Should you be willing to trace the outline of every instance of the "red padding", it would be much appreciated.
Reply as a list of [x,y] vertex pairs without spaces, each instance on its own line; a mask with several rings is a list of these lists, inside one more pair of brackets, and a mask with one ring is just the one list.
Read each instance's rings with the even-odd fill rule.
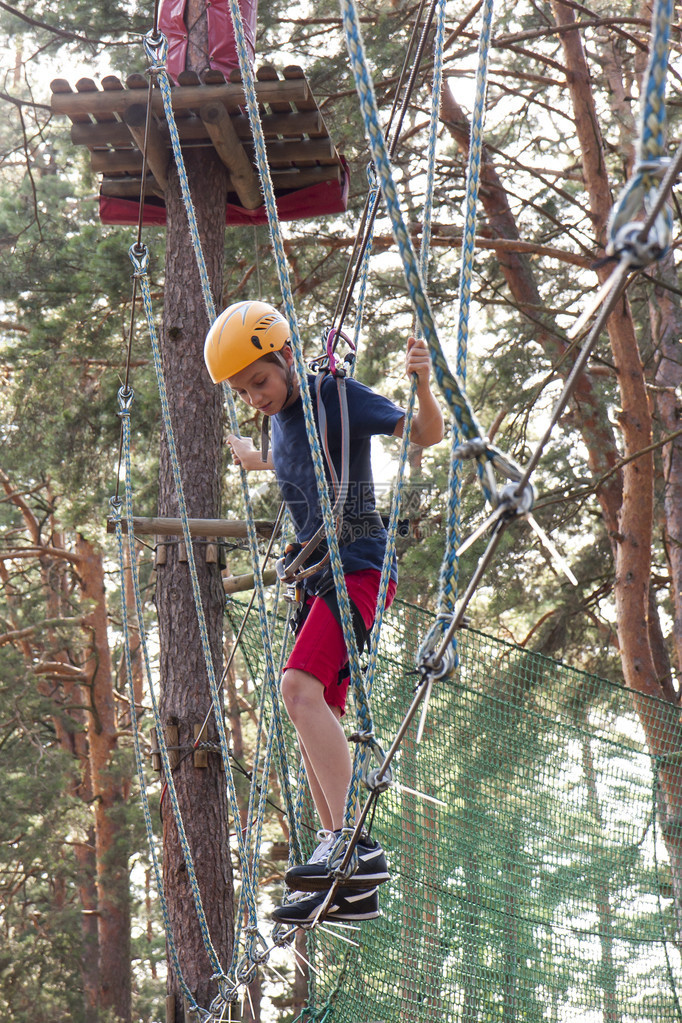
[[[279,197],[276,201],[279,217],[283,221],[310,218],[344,212],[347,208],[349,177],[347,164],[343,158],[344,172],[341,184],[335,181],[325,182],[303,188]],[[102,223],[113,225],[137,225],[139,217],[139,201],[99,195],[99,212]],[[247,210],[235,204],[227,203],[225,223],[229,226],[267,223],[266,207],[262,205],[254,210]],[[163,199],[152,197],[146,200],[144,206],[143,225],[166,225],[166,209]]]
[[[234,31],[228,0],[212,0],[206,5],[207,17],[209,56],[209,66],[228,75],[231,70],[239,67]],[[168,55],[166,65],[169,75],[176,81],[179,74],[185,70],[188,40],[184,16],[187,0],[163,0],[159,15],[159,28],[168,41]],[[246,44],[251,65],[254,59],[258,0],[239,0]]]

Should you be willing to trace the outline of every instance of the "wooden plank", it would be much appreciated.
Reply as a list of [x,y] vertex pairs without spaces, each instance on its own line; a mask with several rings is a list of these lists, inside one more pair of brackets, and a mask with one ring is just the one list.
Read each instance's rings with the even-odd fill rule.
[[[247,537],[247,523],[242,520],[212,519],[201,519],[189,518],[190,535],[194,536],[243,538]],[[134,533],[142,535],[154,534],[166,536],[173,535],[182,535],[182,524],[180,518],[140,517],[133,517]],[[257,534],[262,537],[271,537],[274,523],[269,520],[255,520],[255,526]],[[107,520],[107,532],[115,533],[115,522],[112,518]],[[127,532],[127,519],[122,519],[123,533]]]
[[[303,113],[294,112],[284,115],[267,115],[261,120],[265,139],[280,142],[303,140],[306,134],[329,138],[319,129],[323,122],[317,110]],[[101,124],[93,123],[87,115],[83,120],[72,124],[71,139],[74,144],[92,147],[111,145],[115,148],[124,147],[129,141],[129,132],[123,121]],[[201,142],[211,145],[206,128],[200,118],[190,114],[184,119],[177,121],[178,133],[182,142]],[[252,136],[248,117],[244,115],[232,115],[231,119],[238,137],[242,140],[250,140]],[[161,118],[158,127],[165,144],[170,146],[170,136],[166,120]]]
[[[257,70],[256,75],[257,81],[260,83],[268,82],[273,83],[280,81],[278,74],[274,66],[268,65],[264,65]],[[270,108],[273,113],[288,113],[291,109],[290,105],[286,102],[275,99],[269,102]],[[301,97],[301,102],[305,102],[305,97]]]
[[170,160],[170,151],[166,145],[151,114],[148,126],[147,123],[147,104],[136,104],[126,111],[124,117],[125,123],[142,156],[146,146],[147,164],[162,192],[166,191],[168,184],[168,167]]
[[[224,576],[222,581],[224,592],[229,594],[246,590],[250,590],[254,588],[254,573],[246,573],[246,574],[234,576]],[[275,569],[269,569],[262,572],[262,579],[263,585],[274,585],[277,580],[277,574]]]
[[246,154],[233,126],[229,115],[222,104],[213,103],[203,106],[200,110],[200,116],[205,125],[220,159],[230,172],[231,183],[239,198],[241,205],[246,209],[256,209],[264,202],[258,177],[249,158]]
[[[139,197],[141,182],[139,175],[142,164],[141,153],[92,153],[93,171],[95,156],[99,165],[97,172],[105,174],[101,186],[102,194],[113,197],[130,198]],[[313,167],[272,169],[271,174],[274,189],[277,194],[330,181],[340,183],[342,172],[339,165]],[[131,174],[136,174],[132,164],[137,160],[137,175],[117,178],[109,175],[109,171],[104,170],[107,160],[116,160],[115,170],[119,173],[125,173],[125,167],[129,165]],[[153,194],[161,194],[150,175],[147,188]],[[229,182],[228,189],[235,196],[236,191]]]
[[[52,112],[69,116],[89,114],[95,117],[115,113],[121,115],[132,105],[139,102],[139,96],[135,95],[135,89],[130,88],[121,92],[67,93],[52,90]],[[221,85],[200,85],[188,87],[176,87],[172,92],[172,107],[174,111],[198,110],[204,105],[215,102],[222,103],[229,111],[237,111],[245,104],[242,85],[225,84]],[[310,90],[305,80],[263,82],[256,85],[257,98],[260,104],[280,104],[291,111],[290,102],[298,106],[310,99]],[[159,88],[154,88],[152,95],[152,109],[156,115],[163,115],[163,101]]]
[[[121,198],[139,199],[141,192],[141,177],[122,177],[118,178],[104,177],[101,183],[100,190],[102,195],[110,197]],[[151,195],[164,199],[164,194],[154,179],[153,175],[149,174],[145,184],[145,195]]]
[[[266,150],[268,161],[272,166],[285,166],[289,164],[297,165],[309,162],[317,162],[332,165],[340,163],[331,139],[309,139],[297,141],[274,141],[266,142]],[[254,162],[254,147],[246,145],[244,150]]]
[[218,69],[214,69],[206,69],[201,75],[201,80],[203,84],[211,85],[216,84],[222,84],[226,82],[226,79],[222,71]]
[[[300,111],[308,111],[314,109],[319,111],[322,124],[319,133],[321,135],[329,135],[318,107],[316,101],[311,92],[310,96],[297,103],[297,106]],[[289,65],[283,69],[283,75],[285,80],[291,82],[305,80],[305,75],[302,68],[296,65]],[[311,137],[315,137],[318,133],[311,133]]]
[[143,163],[142,153],[138,150],[99,150],[91,154],[91,168],[95,173],[110,174],[116,173],[141,174]]
[[[52,98],[54,102],[55,95],[63,98],[75,95],[68,81],[61,79],[56,79],[51,82]],[[88,125],[92,124],[92,120],[87,112],[78,112],[73,115],[69,115],[74,122]]]
[[[120,92],[125,89],[119,78],[113,75],[102,77],[101,86],[103,91],[112,92]],[[122,125],[120,119],[115,118],[110,122],[103,122],[111,125],[110,131]],[[125,140],[125,136],[122,140],[121,145],[124,148],[133,148],[134,142],[129,138]]]
[[[82,78],[76,82],[76,90],[79,95],[100,95],[100,92],[94,80],[87,78]],[[97,116],[97,120],[101,123],[115,122],[116,119],[113,113],[107,110],[100,112]]]
[[126,77],[126,87],[131,90],[148,89],[149,79],[144,74],[138,73],[132,73]]
[[276,192],[301,188],[330,181],[341,182],[341,166],[320,166],[318,167],[308,167],[279,170],[275,169],[271,172],[272,182]]

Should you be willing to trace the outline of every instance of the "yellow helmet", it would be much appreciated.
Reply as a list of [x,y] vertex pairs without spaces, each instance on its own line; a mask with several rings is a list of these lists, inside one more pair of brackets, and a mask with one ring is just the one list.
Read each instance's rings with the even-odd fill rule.
[[240,301],[229,306],[220,314],[211,327],[205,341],[204,356],[208,371],[214,383],[219,383],[233,376],[266,354],[280,351],[290,338],[290,327],[285,318],[271,305],[258,301]]

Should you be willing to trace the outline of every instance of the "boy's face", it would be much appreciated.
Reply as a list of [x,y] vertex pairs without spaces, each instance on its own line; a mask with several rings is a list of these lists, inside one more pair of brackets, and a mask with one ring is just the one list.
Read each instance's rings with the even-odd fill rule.
[[[282,365],[261,358],[227,380],[233,391],[251,407],[268,416],[278,414],[287,402],[288,374]],[[281,353],[290,371],[292,355],[286,347]],[[297,393],[296,387],[293,395]]]

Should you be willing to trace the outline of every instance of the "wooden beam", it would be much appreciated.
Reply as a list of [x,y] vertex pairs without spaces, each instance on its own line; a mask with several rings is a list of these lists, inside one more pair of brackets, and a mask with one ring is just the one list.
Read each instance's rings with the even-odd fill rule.
[[[103,178],[100,189],[102,195],[119,198],[130,198],[139,199],[141,192],[141,178],[139,177]],[[153,176],[149,174],[145,186],[145,196],[153,195],[164,199],[164,195]]]
[[124,121],[140,152],[144,153],[146,144],[147,164],[161,190],[165,193],[168,183],[168,168],[170,153],[152,116],[147,127],[147,104],[136,104],[128,108],[124,115]]
[[[55,80],[52,84],[52,111],[57,114],[98,116],[116,113],[122,116],[129,107],[139,102],[139,93],[134,90],[85,92],[77,93],[63,91],[63,80]],[[244,106],[244,93],[242,84],[227,84],[220,85],[177,86],[171,93],[173,111],[199,110],[204,105],[216,102],[223,104],[228,110],[237,111]],[[255,83],[258,103],[271,105],[308,104],[312,97],[307,81],[303,80],[267,81]],[[159,88],[153,88],[151,101],[153,111],[156,115],[163,116],[163,99]]]
[[[224,592],[230,594],[247,590],[252,590],[254,587],[254,572],[241,575],[233,576],[224,576],[222,581]],[[277,574],[275,569],[270,569],[262,572],[262,581],[264,585],[274,585],[277,580]]]
[[[195,519],[189,518],[189,527],[191,536],[247,538],[247,523],[243,520],[211,519]],[[182,535],[182,524],[180,518],[142,517],[133,517],[133,532],[142,535]],[[268,520],[255,520],[257,536],[269,538],[272,534],[274,522]],[[110,517],[107,521],[107,533],[115,533],[115,520]],[[127,532],[127,519],[122,519],[123,533]]]
[[[323,130],[322,118],[317,110],[266,115],[261,118],[265,138],[275,140],[278,145],[300,144],[311,145],[310,141],[304,141],[303,136],[321,135],[323,140],[326,134]],[[92,147],[112,146],[119,147],[129,142],[130,132],[123,121],[94,123],[85,115],[82,120],[72,123],[71,140],[74,144]],[[181,142],[210,144],[205,126],[199,117],[191,115],[177,121],[177,128]],[[231,115],[231,121],[240,140],[250,141],[252,137],[249,120],[246,115]],[[164,118],[158,126],[165,145],[170,146],[169,130]]]
[[201,107],[200,116],[220,158],[229,171],[232,185],[238,196],[241,204],[246,209],[255,209],[264,203],[258,177],[237,135],[227,110],[222,104],[214,102]]
[[[102,194],[117,197],[139,197],[140,185],[141,154],[134,154],[137,158],[137,164],[123,154],[115,160],[115,166],[108,166],[104,160],[98,159],[103,155],[98,152],[92,154],[91,162],[94,171],[98,165],[100,171],[106,175],[124,171],[127,167],[136,177],[104,177],[101,186]],[[328,181],[340,181],[341,175],[340,166],[328,166],[283,169],[272,168],[272,180],[276,193],[305,187]],[[158,195],[152,187],[151,191]],[[230,192],[235,190],[230,187]]]

